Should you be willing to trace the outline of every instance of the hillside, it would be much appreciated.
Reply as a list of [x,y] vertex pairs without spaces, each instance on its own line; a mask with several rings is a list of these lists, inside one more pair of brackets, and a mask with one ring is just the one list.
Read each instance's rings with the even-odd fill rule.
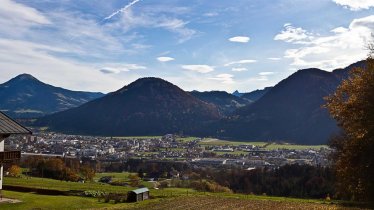
[[250,92],[241,94],[241,98],[246,100],[250,103],[252,103],[256,101],[266,94],[267,92],[271,90],[272,87],[265,87],[267,88],[257,90]]
[[80,105],[89,101],[103,96],[103,94],[99,93],[76,91],[72,91],[46,84],[42,82],[30,75],[26,74],[22,74],[0,85],[0,110],[4,111],[12,117],[37,117],[52,113],[69,109]]
[[343,79],[347,77],[350,69],[355,66],[363,65],[363,62],[358,62],[346,68],[329,72],[318,69],[308,69],[300,70],[279,83],[275,86],[256,102],[252,104],[237,110],[231,117],[223,121],[221,136],[233,138],[272,141],[281,141],[292,142],[302,144],[325,144],[331,136],[338,131],[335,121],[331,119],[326,109],[322,108],[325,102],[323,98],[334,92]]
[[224,91],[207,91],[205,92],[194,91],[190,92],[190,94],[199,99],[208,103],[210,103],[216,105],[219,109],[220,113],[223,115],[228,115],[232,113],[237,109],[246,105],[249,104],[249,101],[228,93]]
[[47,116],[39,120],[36,124],[49,126],[51,129],[67,133],[99,135],[115,136],[132,135],[163,135],[167,133],[175,133],[204,134],[205,131],[199,129],[208,122],[219,120],[220,116],[218,110],[214,105],[201,101],[178,87],[164,80],[157,78],[141,78],[119,90],[103,97],[87,103],[79,107]]

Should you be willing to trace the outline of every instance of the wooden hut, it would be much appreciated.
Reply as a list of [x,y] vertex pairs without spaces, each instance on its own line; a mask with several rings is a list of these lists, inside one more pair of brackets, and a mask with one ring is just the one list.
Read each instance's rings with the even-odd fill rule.
[[128,202],[136,202],[145,200],[149,199],[149,189],[147,188],[138,188],[140,189],[133,190],[128,192],[127,199]]

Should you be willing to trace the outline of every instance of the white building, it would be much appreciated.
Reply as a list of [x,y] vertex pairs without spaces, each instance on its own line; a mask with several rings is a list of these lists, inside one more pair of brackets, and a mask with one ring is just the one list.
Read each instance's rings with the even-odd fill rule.
[[5,139],[11,135],[16,134],[24,134],[29,135],[33,134],[29,130],[10,118],[4,114],[5,113],[0,112],[0,196],[1,194],[3,179],[3,164],[6,162],[18,159],[20,159],[21,155],[20,151],[4,151],[4,143]]

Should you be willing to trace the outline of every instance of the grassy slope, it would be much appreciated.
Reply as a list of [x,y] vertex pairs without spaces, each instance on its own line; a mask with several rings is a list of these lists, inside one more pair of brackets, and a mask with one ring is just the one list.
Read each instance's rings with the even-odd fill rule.
[[[131,209],[135,208],[146,209],[181,209],[185,208],[190,209],[205,209],[209,206],[221,207],[224,209],[247,207],[253,205],[255,210],[257,205],[274,208],[282,206],[297,209],[306,209],[301,207],[316,209],[336,209],[336,206],[330,204],[326,205],[323,200],[314,200],[290,198],[248,195],[225,193],[211,193],[197,192],[191,189],[175,188],[168,188],[161,190],[151,189],[151,195],[154,199],[136,204],[130,204],[126,203],[118,204],[103,203],[99,202],[94,198],[90,198],[71,196],[55,196],[39,195],[31,193],[24,193],[8,191],[3,192],[6,197],[15,198],[23,201],[23,203],[17,204],[0,204],[0,209],[30,209],[34,208],[49,209],[94,209],[98,208],[115,209]],[[111,186],[106,184],[92,183],[79,183],[67,182],[49,179],[33,178],[29,179],[23,178],[12,178],[6,177],[4,181],[8,185],[12,185],[36,188],[53,189],[65,191],[70,190],[98,190],[108,192],[125,193],[133,188],[118,186]],[[128,174],[118,173],[106,173],[104,174],[98,174],[96,178],[106,175],[114,176],[120,179],[126,179]]]

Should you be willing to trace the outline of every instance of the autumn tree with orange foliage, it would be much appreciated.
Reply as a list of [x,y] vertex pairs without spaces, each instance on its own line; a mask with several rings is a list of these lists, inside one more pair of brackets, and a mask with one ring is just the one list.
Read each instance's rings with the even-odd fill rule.
[[17,165],[12,165],[8,170],[9,176],[15,177],[19,177],[21,175],[22,171],[22,169]]
[[374,204],[374,56],[374,44],[369,45],[370,52],[369,56],[366,60],[365,67],[357,67],[352,70],[348,79],[344,80],[341,85],[337,88],[336,92],[327,98],[327,107],[332,117],[336,120],[343,131],[342,135],[334,138],[331,142],[331,146],[334,150],[332,157],[333,163],[337,178],[337,193],[343,198],[358,201],[368,202]]

